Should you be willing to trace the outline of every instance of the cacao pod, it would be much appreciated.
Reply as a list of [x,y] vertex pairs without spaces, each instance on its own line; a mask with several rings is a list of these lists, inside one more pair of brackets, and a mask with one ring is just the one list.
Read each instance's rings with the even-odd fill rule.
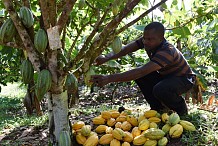
[[0,29],[0,42],[2,43],[6,43],[12,41],[14,37],[17,32],[13,22],[11,18],[10,18],[6,20],[3,24]]
[[94,75],[95,73],[93,69],[92,68],[91,66],[88,71],[84,74],[84,81],[87,86],[90,86],[94,83],[90,81],[91,77],[91,75]]
[[166,146],[168,142],[168,139],[165,137],[164,137],[158,140],[158,146]]
[[147,130],[146,130],[144,134],[143,135],[148,138],[154,140],[158,140],[162,138],[163,136],[164,138],[165,133],[160,129],[151,128]]
[[194,125],[190,122],[188,121],[182,120],[179,122],[180,126],[181,124],[183,128],[188,131],[195,131],[196,129]]
[[114,138],[112,134],[106,134],[102,136],[99,140],[99,144],[106,145],[106,144],[110,144],[110,143]]
[[111,127],[107,127],[105,133],[108,134],[112,134],[113,128]]
[[76,137],[76,139],[77,143],[83,145],[87,139],[86,138],[86,137],[81,134],[77,134]]
[[39,100],[40,101],[43,97],[45,94],[46,93],[50,90],[52,81],[52,77],[50,72],[48,70],[44,69],[38,74],[38,76],[36,84],[35,92],[37,97]]
[[123,133],[125,133],[125,137],[123,139],[124,142],[127,142],[131,143],[133,140],[133,136],[130,132],[126,131]]
[[133,144],[138,146],[139,145],[143,145],[148,139],[143,135],[138,135],[140,136],[136,136],[133,140]]
[[106,120],[105,119],[100,116],[102,115],[95,117],[92,119],[93,123],[93,124],[100,125],[105,124]]
[[139,130],[147,130],[149,128],[150,122],[146,119],[145,119],[141,121],[138,126]]
[[91,126],[89,125],[84,125],[81,129],[81,134],[84,136],[89,136],[91,132]]
[[138,126],[138,122],[136,118],[130,115],[127,115],[127,121],[133,126]]
[[26,84],[30,83],[30,82],[33,78],[34,74],[34,70],[31,62],[27,59],[23,61],[21,67],[21,74],[23,82]]
[[145,114],[140,114],[138,118],[138,123],[139,123],[143,120],[147,118],[143,115]]
[[81,129],[85,124],[83,121],[79,121],[77,122],[72,125],[72,129],[75,130]]
[[177,124],[173,126],[170,128],[169,134],[171,138],[178,138],[182,135],[183,131],[183,127],[179,124]]
[[116,120],[113,118],[111,118],[107,120],[107,125],[111,127],[112,127],[116,124]]
[[101,114],[102,118],[106,119],[106,120],[111,118],[111,112],[107,111],[102,111]]
[[121,144],[119,140],[115,139],[114,139],[110,142],[110,146],[121,146]]
[[122,47],[122,42],[119,36],[116,36],[113,41],[111,45],[113,52],[117,54],[118,53],[121,51]]
[[157,111],[155,110],[147,110],[149,111],[145,111],[144,115],[146,118],[155,117],[157,113]]
[[20,8],[20,12],[19,15],[20,13],[20,18],[22,22],[25,27],[30,28],[32,25],[33,27],[34,21],[34,19],[33,14],[30,9],[24,6]]
[[163,122],[167,122],[169,118],[169,117],[168,113],[163,113],[161,116],[161,118]]
[[116,118],[120,116],[120,113],[117,111],[111,111],[111,116],[112,118]]
[[71,144],[71,140],[70,136],[69,131],[61,131],[59,139],[59,145],[62,146],[70,146]]
[[122,124],[121,122],[117,122],[115,125],[115,128],[121,128]]
[[158,128],[158,126],[155,122],[151,122],[149,125],[149,128]]
[[157,144],[157,140],[150,140],[150,139],[146,141],[143,146],[156,146]]
[[88,137],[88,138],[84,144],[83,146],[97,146],[99,140],[97,134],[93,134],[93,135]]
[[105,132],[107,128],[107,126],[105,125],[100,125],[96,127],[95,132],[100,133],[105,133]]
[[72,92],[77,90],[78,86],[78,81],[76,77],[75,78],[74,74],[70,74],[72,73],[68,74],[65,82],[65,89],[67,89],[68,93],[72,93]]
[[162,128],[162,131],[166,132],[164,133],[167,134],[168,133],[171,127],[169,124],[165,124]]
[[123,142],[121,146],[131,146],[130,143],[126,142],[124,142],[124,144]]
[[128,121],[124,121],[121,125],[121,129],[123,129],[125,131],[129,131],[132,127],[132,126]]
[[122,122],[126,121],[126,116],[120,115],[120,116],[116,118],[116,122]]
[[119,7],[117,5],[113,5],[112,8],[112,12],[114,16],[118,14],[119,10]]
[[141,129],[140,131],[138,127],[135,127],[133,128],[131,133],[132,133],[134,139],[136,136],[142,135],[141,134]]
[[161,119],[156,117],[151,117],[147,120],[150,122],[154,122],[157,123],[161,122]]
[[178,114],[177,113],[173,113],[169,116],[168,123],[173,126],[174,125],[178,124],[180,122],[180,118]]
[[39,29],[37,33],[35,34],[34,39],[34,45],[37,50],[42,53],[44,53],[48,43],[48,40],[46,32],[42,29]]
[[113,137],[117,139],[118,140],[122,140],[125,136],[125,134],[123,130],[119,128],[115,128],[112,132]]

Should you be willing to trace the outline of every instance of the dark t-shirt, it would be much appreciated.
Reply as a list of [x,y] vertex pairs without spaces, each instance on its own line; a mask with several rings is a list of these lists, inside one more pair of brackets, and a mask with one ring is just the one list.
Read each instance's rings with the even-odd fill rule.
[[[146,51],[151,61],[157,64],[162,67],[159,71],[160,74],[166,76],[182,76],[192,74],[194,74],[191,69],[188,63],[180,51],[167,41],[165,39],[160,45],[160,46],[155,49],[150,51]],[[140,49],[144,48],[144,44],[142,42],[142,37],[137,40],[136,41]]]

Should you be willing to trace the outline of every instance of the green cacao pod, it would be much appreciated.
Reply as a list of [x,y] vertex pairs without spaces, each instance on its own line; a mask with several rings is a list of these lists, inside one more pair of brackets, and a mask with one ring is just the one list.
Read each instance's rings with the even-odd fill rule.
[[71,146],[71,140],[70,135],[68,131],[61,131],[59,139],[59,145],[62,146]]
[[119,9],[118,5],[114,4],[112,7],[112,12],[114,16],[118,14],[119,10]]
[[21,75],[24,83],[27,84],[33,79],[34,71],[33,67],[31,62],[27,59],[28,60],[24,60],[22,63],[21,68]]
[[35,91],[36,95],[39,100],[39,101],[43,98],[44,94],[48,92],[49,89],[50,91],[52,81],[52,77],[50,72],[47,70],[46,69],[42,70],[38,75],[38,78],[37,79]]
[[122,42],[120,38],[121,37],[116,36],[114,39],[114,41],[113,41],[111,46],[114,53],[119,53],[121,51],[122,47]]
[[161,129],[151,128],[147,130],[146,130],[144,134],[145,137],[153,140],[158,140],[162,138],[162,136],[163,138],[165,134]]
[[158,146],[166,146],[168,142],[168,139],[165,137],[164,137],[158,140]]
[[84,77],[84,81],[87,86],[90,86],[94,83],[90,82],[91,76],[92,75],[96,74],[95,73],[93,69],[92,68],[91,66],[90,69],[85,73]]
[[69,90],[68,91],[68,92],[72,90],[74,90],[78,88],[78,81],[76,77],[75,78],[74,74],[70,73],[69,75],[68,73],[65,83],[65,89]]
[[86,4],[85,1],[86,0],[79,0],[78,7],[80,10],[84,8]]
[[168,123],[172,126],[178,124],[180,121],[180,117],[177,113],[173,113],[169,116]]
[[43,29],[39,29],[37,33],[35,34],[34,39],[34,45],[36,49],[40,52],[45,52],[46,46],[47,48],[48,40],[47,35],[45,31]]
[[10,18],[6,20],[3,24],[0,29],[0,42],[5,43],[12,41],[12,40],[16,33],[16,29],[13,22],[11,18]]
[[30,9],[24,6],[20,8],[20,14],[19,12],[21,20],[23,24],[25,27],[30,28],[32,25],[33,27],[34,21],[34,19],[33,14]]

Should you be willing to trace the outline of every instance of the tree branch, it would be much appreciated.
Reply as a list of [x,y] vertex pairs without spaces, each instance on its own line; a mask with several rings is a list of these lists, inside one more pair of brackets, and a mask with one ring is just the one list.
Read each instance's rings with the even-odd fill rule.
[[19,46],[14,42],[2,43],[0,42],[1,47],[2,46],[5,46],[18,49],[22,49],[25,50],[25,47],[23,46]]
[[73,7],[75,4],[76,0],[67,0],[67,3],[66,1],[65,7],[61,14],[61,15],[58,20],[57,23],[58,26],[59,24],[59,33],[61,33],[63,29],[63,28],[67,21],[69,17],[70,13],[71,12]]
[[50,23],[48,9],[49,11],[47,4],[47,0],[40,0],[41,15],[42,15],[44,26],[44,27],[46,31],[49,27],[50,29]]
[[13,9],[13,4],[11,0],[3,0],[3,2],[7,11],[8,11],[12,20],[13,21],[16,28],[22,40],[26,50],[29,58],[33,65],[36,71],[40,71],[41,67],[42,69],[43,62],[39,62],[42,60],[39,56],[35,50],[35,49],[30,37],[27,32],[19,18],[14,8]]
[[55,26],[56,22],[56,16],[57,18],[56,9],[56,0],[48,0],[49,14],[49,19],[52,26]]

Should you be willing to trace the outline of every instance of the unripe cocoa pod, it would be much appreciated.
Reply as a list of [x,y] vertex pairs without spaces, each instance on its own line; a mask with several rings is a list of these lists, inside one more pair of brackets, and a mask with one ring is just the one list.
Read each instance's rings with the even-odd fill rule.
[[113,41],[111,45],[112,49],[114,53],[119,53],[121,51],[122,47],[122,42],[119,36],[116,36]]
[[30,83],[30,82],[33,78],[34,74],[34,70],[31,62],[27,59],[23,61],[21,67],[21,74],[23,82],[26,84]]
[[5,43],[12,41],[12,40],[16,33],[16,29],[13,22],[11,18],[10,18],[6,20],[3,24],[0,29],[0,42]]
[[34,45],[36,49],[40,52],[44,53],[48,43],[48,40],[46,32],[42,29],[39,29],[37,33],[35,34],[34,39]]
[[21,20],[24,26],[28,28],[30,28],[34,23],[34,19],[33,14],[30,9],[24,6],[20,8],[20,14],[19,12]]
[[59,139],[59,145],[62,146],[70,146],[71,144],[71,140],[70,136],[69,131],[61,131]]

